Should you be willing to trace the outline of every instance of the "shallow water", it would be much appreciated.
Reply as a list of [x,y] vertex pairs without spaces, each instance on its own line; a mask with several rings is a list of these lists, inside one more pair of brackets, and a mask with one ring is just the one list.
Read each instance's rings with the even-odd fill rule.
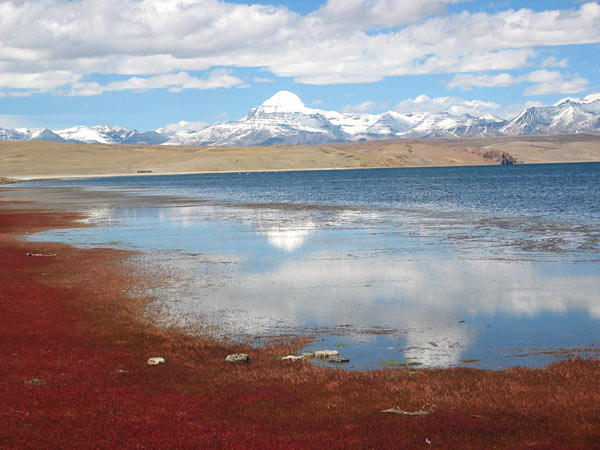
[[429,367],[464,365],[493,368],[517,365],[541,365],[553,360],[562,348],[581,348],[592,354],[600,349],[600,164],[567,165],[230,174],[106,178],[42,183],[49,186],[84,186],[89,189],[126,188],[130,195],[157,195],[190,199],[147,207],[89,208],[90,220],[98,226],[82,229],[56,230],[38,235],[36,239],[64,241],[83,246],[116,246],[144,251],[136,263],[171,276],[150,293],[157,298],[148,313],[158,314],[165,322],[188,326],[233,339],[250,339],[256,342],[275,334],[313,335],[316,339],[309,349],[334,348],[350,358],[354,369],[385,367],[409,363]]

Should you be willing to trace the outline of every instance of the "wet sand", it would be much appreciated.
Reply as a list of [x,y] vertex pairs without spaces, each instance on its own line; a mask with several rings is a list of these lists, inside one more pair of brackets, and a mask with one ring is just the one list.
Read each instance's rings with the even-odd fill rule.
[[301,146],[237,147],[157,146],[78,144],[36,141],[20,142],[0,141],[0,177],[19,179],[52,178],[83,176],[138,175],[184,173],[264,171],[400,167],[495,165],[508,158],[523,163],[600,162],[600,135],[592,134],[579,135],[557,136],[542,135],[475,139],[451,139],[445,138],[377,141]]
[[[295,351],[301,342],[277,342],[258,348],[193,338],[179,330],[159,328],[141,314],[150,298],[133,298],[126,292],[148,281],[127,266],[131,253],[109,249],[79,249],[60,244],[20,241],[19,235],[57,227],[71,227],[80,216],[73,204],[40,200],[34,189],[20,188],[19,198],[8,199],[8,191],[0,190],[0,344],[0,404],[0,441],[2,448],[200,448],[419,448],[433,446],[444,448],[593,448],[600,442],[600,393],[597,382],[600,375],[600,360],[567,359],[542,369],[515,368],[499,371],[467,369],[389,369],[367,372],[323,369],[306,362],[283,362],[279,357]],[[237,365],[225,362],[225,355],[241,351],[250,354],[251,364]],[[167,365],[148,366],[145,361],[152,356],[165,357]]]

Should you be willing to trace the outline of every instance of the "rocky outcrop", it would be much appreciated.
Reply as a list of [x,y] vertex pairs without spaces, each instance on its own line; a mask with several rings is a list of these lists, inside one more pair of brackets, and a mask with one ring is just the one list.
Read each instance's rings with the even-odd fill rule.
[[477,150],[476,153],[480,154],[486,160],[496,162],[501,165],[508,165],[517,164],[518,160],[507,152],[498,150],[489,150],[485,151]]

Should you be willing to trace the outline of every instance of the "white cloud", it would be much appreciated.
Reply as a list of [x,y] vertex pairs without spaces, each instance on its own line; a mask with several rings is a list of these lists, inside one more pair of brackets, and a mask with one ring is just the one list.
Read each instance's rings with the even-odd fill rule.
[[358,28],[362,29],[366,26],[395,27],[407,24],[421,19],[425,17],[440,15],[446,13],[447,3],[457,3],[462,0],[422,0],[413,2],[392,0],[329,0],[319,10],[312,14],[314,18],[327,24],[348,26],[353,25]]
[[449,112],[456,115],[468,114],[475,117],[480,117],[488,113],[503,117],[502,106],[496,103],[479,100],[467,100],[457,97],[443,97],[431,98],[426,95],[420,95],[413,99],[407,99],[402,101],[395,105],[394,111],[405,114],[416,113],[434,113]]
[[522,104],[516,104],[502,105],[492,102],[474,99],[475,100],[468,100],[458,97],[442,97],[432,98],[426,95],[420,95],[413,99],[407,99],[397,103],[393,109],[397,112],[404,114],[433,113],[437,113],[448,112],[454,115],[461,115],[466,114],[476,117],[481,117],[487,114],[491,114],[500,118],[509,119],[513,117],[527,108],[532,106],[539,107],[546,105],[538,101],[533,101]]
[[81,76],[68,71],[48,71],[50,72],[28,73],[20,73],[0,72],[0,89],[25,89],[45,92],[70,83],[76,82]]
[[275,81],[276,80],[272,78],[260,77],[256,77],[252,79],[254,80],[252,81],[259,83],[270,83]]
[[72,92],[69,95],[97,95],[109,91],[121,91],[125,90],[144,91],[151,89],[167,88],[172,92],[178,92],[184,89],[212,89],[221,87],[226,88],[242,85],[242,80],[236,77],[230,76],[229,71],[219,70],[215,70],[205,79],[200,79],[192,76],[185,72],[176,73],[143,78],[139,77],[132,77],[126,80],[111,82],[105,85],[101,85],[95,82],[81,83],[74,83]]
[[[600,4],[591,2],[572,10],[538,12],[528,9],[508,10],[497,13],[471,13],[447,14],[447,5],[455,0],[398,1],[394,0],[331,0],[312,14],[302,16],[283,7],[227,3],[219,0],[186,0],[167,2],[160,0],[14,0],[0,2],[0,73],[13,84],[18,84],[34,92],[50,90],[79,95],[124,89],[204,89],[240,86],[231,74],[209,81],[189,74],[196,71],[207,71],[215,67],[258,67],[267,69],[276,75],[294,77],[298,82],[313,84],[362,83],[377,81],[387,76],[414,74],[504,71],[525,67],[542,47],[600,42]],[[130,79],[110,85],[82,82],[83,77],[95,73],[130,75]],[[567,62],[545,58],[541,67],[563,67]],[[572,93],[582,85],[581,80],[571,80],[569,89]],[[538,86],[539,91],[553,90],[552,86]],[[64,74],[53,81],[49,74]]]
[[383,102],[377,102],[370,100],[354,105],[346,105],[341,108],[341,111],[345,113],[362,113],[374,111],[379,111],[383,110],[387,108],[387,104]]
[[584,91],[589,83],[587,79],[577,76],[569,78],[560,71],[551,71],[544,69],[538,70],[520,76],[514,76],[508,73],[502,73],[494,75],[482,74],[477,75],[471,74],[456,74],[448,84],[449,87],[458,87],[464,90],[470,90],[474,87],[502,87],[527,82],[533,84],[525,89],[525,95],[567,94],[580,92]]
[[32,91],[25,91],[27,92],[21,91],[0,91],[0,98],[3,97],[28,97],[35,93]]
[[200,130],[208,126],[208,123],[202,122],[197,122],[179,121],[178,123],[170,124],[164,127],[157,130],[159,132],[171,133],[192,132]]
[[586,90],[589,82],[585,79],[580,77],[576,77],[570,80],[559,80],[540,83],[532,86],[525,89],[524,93],[529,96],[540,95],[561,94],[578,93]]
[[546,58],[541,62],[540,67],[543,68],[564,68],[568,67],[569,59],[567,58],[561,60],[557,60],[555,57],[551,56]]
[[519,82],[515,77],[508,73],[501,73],[496,75],[492,75],[482,74],[478,75],[468,74],[458,74],[448,83],[448,87],[452,88],[457,87],[461,88],[463,90],[470,90],[474,87],[490,87],[509,86]]

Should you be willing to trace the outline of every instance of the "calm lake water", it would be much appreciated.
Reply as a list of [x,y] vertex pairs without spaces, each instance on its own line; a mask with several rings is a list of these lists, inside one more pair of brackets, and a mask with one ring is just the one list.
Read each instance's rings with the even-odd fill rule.
[[95,227],[52,231],[37,235],[34,239],[63,241],[80,246],[110,246],[143,251],[137,262],[147,269],[170,274],[162,286],[149,292],[157,299],[148,311],[163,318],[166,323],[187,326],[233,339],[255,339],[286,333],[316,337],[309,349],[333,348],[351,359],[349,367],[361,369],[412,363],[427,367],[467,365],[491,369],[519,365],[540,366],[556,359],[562,348],[578,348],[597,355],[600,348],[600,164],[576,164],[255,173],[100,178],[34,183],[38,186],[72,186],[123,192],[133,196],[164,196],[166,201],[153,205],[112,208],[89,207],[88,212]]

